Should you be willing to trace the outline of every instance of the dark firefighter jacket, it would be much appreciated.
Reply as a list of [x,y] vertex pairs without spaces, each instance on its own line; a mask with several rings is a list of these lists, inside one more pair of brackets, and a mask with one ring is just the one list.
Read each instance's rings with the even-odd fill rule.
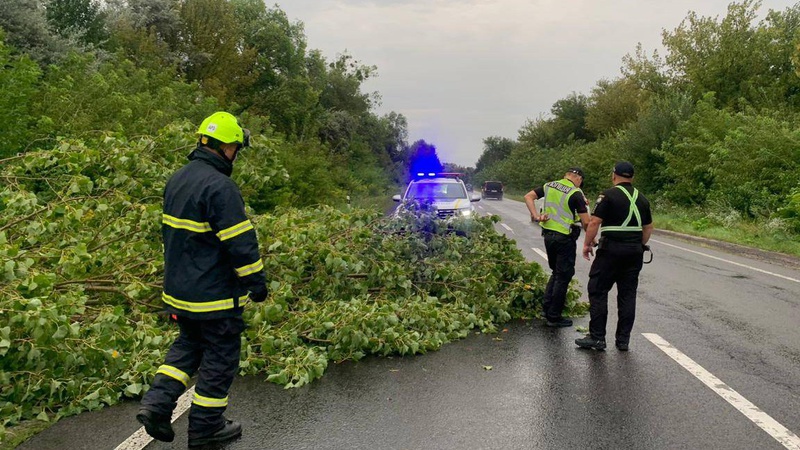
[[197,319],[236,317],[242,314],[242,304],[249,291],[260,292],[266,289],[263,263],[259,254],[256,233],[245,214],[244,204],[239,188],[230,178],[232,164],[206,148],[198,147],[189,156],[190,162],[176,172],[167,183],[164,194],[164,208],[162,218],[162,228],[165,256],[165,269],[163,299],[170,313]]

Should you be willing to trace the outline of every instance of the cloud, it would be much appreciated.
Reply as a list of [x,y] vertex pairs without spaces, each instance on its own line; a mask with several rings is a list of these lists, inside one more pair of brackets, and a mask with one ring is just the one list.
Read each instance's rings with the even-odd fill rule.
[[[660,47],[662,29],[674,29],[691,9],[705,16],[723,16],[729,1],[656,0],[336,0],[293,0],[281,6],[292,19],[304,22],[310,48],[319,48],[329,59],[346,50],[362,62],[378,67],[379,76],[365,84],[365,89],[380,91],[383,101],[378,113],[396,111],[408,117],[410,139],[423,139],[436,145],[443,160],[473,166],[482,152],[482,139],[494,135],[514,138],[526,119],[548,113],[554,102],[575,92],[588,93],[599,79],[619,77],[622,56],[633,51],[639,41],[649,51]],[[793,3],[787,1],[765,0],[763,8],[783,9]]]

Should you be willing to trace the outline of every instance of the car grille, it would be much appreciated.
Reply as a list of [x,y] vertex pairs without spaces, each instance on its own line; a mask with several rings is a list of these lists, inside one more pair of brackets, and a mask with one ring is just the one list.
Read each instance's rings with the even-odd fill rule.
[[437,217],[442,219],[446,219],[452,217],[456,215],[456,210],[450,209],[439,209],[437,212]]

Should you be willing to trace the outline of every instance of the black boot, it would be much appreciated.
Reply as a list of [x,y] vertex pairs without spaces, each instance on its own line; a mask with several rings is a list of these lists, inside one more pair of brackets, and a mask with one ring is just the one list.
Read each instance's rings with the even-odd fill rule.
[[573,321],[570,319],[565,318],[561,318],[555,321],[550,321],[548,318],[544,324],[548,327],[558,328],[559,327],[569,327],[573,325]]
[[159,441],[172,442],[175,436],[174,431],[171,425],[171,417],[157,414],[152,411],[145,409],[140,409],[136,416],[137,421],[143,425],[148,435]]
[[589,333],[584,338],[580,338],[575,340],[575,344],[582,348],[589,349],[601,350],[605,350],[606,346],[605,340],[597,339],[593,338]]
[[198,447],[206,444],[222,442],[238,438],[242,432],[241,424],[240,423],[225,419],[223,428],[211,434],[204,437],[189,439],[188,444],[189,447]]

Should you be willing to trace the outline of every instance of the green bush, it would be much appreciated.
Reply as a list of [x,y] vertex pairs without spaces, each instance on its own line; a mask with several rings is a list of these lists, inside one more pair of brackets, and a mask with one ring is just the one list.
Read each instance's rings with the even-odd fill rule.
[[[70,140],[49,151],[30,152],[4,166],[0,175],[7,182],[0,191],[0,312],[10,319],[0,327],[0,440],[8,427],[25,420],[50,420],[115,403],[122,397],[137,397],[146,391],[177,330],[159,317],[162,268],[160,227],[161,193],[168,176],[183,163],[192,143],[191,124],[167,126],[158,137],[124,140],[107,136],[97,147]],[[514,242],[493,231],[496,217],[482,218],[449,227],[421,228],[418,222],[396,222],[372,210],[322,207],[311,209],[282,209],[252,218],[260,239],[272,295],[264,304],[248,305],[245,317],[250,326],[243,337],[241,373],[260,374],[287,387],[304,385],[323,374],[329,360],[359,359],[368,354],[412,354],[432,350],[475,329],[489,332],[514,316],[535,316],[547,279],[539,264],[526,262]],[[258,137],[234,172],[246,196],[259,195],[282,171],[270,141]],[[572,314],[585,313],[585,305],[575,303],[579,293],[571,290],[569,307]]]

